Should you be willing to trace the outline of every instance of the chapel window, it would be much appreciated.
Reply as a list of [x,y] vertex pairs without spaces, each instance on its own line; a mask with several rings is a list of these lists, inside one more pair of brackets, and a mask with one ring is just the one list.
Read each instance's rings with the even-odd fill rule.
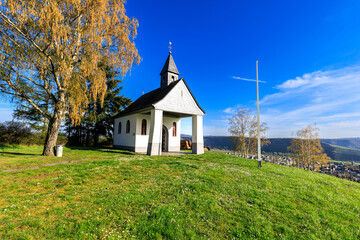
[[173,135],[175,138],[177,134],[176,133],[177,129],[176,128],[176,122],[173,122]]
[[144,118],[142,121],[141,134],[142,135],[146,135],[146,130],[147,122]]
[[120,121],[118,124],[118,134],[121,134],[121,130],[123,130],[121,128],[122,126]]
[[126,133],[129,133],[130,131],[130,121],[128,120],[126,124]]

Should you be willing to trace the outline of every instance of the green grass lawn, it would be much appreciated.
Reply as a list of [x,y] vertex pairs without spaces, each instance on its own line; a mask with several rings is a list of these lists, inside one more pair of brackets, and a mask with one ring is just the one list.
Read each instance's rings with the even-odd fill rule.
[[129,152],[120,150],[113,149],[109,149],[76,147],[64,147],[63,157],[54,157],[42,156],[43,146],[0,146],[0,172],[6,170],[19,169],[30,168],[36,166],[41,166],[56,163],[74,161],[93,159],[101,158],[106,157],[112,157],[121,155],[126,154],[134,154]]
[[0,165],[2,169],[20,168],[59,161],[79,159],[90,159],[70,164],[49,166],[19,171],[0,173],[0,239],[7,239],[162,239],[360,239],[360,184],[321,174],[288,167],[264,163],[262,169],[257,169],[257,160],[246,160],[222,153],[208,152],[203,155],[190,155],[153,157],[142,155],[135,155],[122,151],[109,151],[102,149],[73,149],[65,148],[63,158],[48,158],[40,156],[41,147],[23,147],[10,149],[0,149]]

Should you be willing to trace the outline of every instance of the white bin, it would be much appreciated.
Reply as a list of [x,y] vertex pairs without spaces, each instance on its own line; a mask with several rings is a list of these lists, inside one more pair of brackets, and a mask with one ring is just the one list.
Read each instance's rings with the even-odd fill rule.
[[63,150],[63,146],[61,145],[57,145],[56,150],[56,156],[58,157],[62,157]]

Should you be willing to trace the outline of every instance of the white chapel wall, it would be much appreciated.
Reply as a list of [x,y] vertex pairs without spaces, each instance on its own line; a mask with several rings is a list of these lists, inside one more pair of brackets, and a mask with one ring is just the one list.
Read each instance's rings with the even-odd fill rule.
[[[114,124],[114,146],[117,147],[130,150],[141,153],[147,152],[148,144],[149,141],[150,125],[151,116],[146,114],[134,114],[115,119]],[[163,125],[167,128],[168,132],[168,151],[180,151],[181,127],[181,118],[163,117]],[[146,131],[146,135],[141,135],[142,123],[143,118],[147,121]],[[130,132],[126,134],[126,123],[128,119],[130,122]],[[174,121],[176,124],[176,136],[173,136],[173,125]],[[118,132],[118,126],[120,121],[122,124],[122,130],[120,134]]]
[[[129,115],[127,116],[126,116],[115,119],[114,124],[114,146],[117,147],[134,151],[135,149],[135,141],[136,121],[136,115]],[[126,124],[129,119],[130,123],[130,132],[126,134]],[[122,127],[120,135],[118,132],[119,122],[121,122],[121,127]]]
[[[147,150],[149,140],[150,126],[151,115],[141,114],[136,114],[137,119],[136,121],[136,125],[135,152],[146,152]],[[180,144],[181,122],[181,118],[163,117],[163,124],[168,130],[168,141],[169,151],[180,151]],[[147,124],[146,135],[141,135],[142,121],[144,118],[147,122]],[[176,122],[177,133],[175,137],[171,135],[173,135],[173,123]]]
[[[149,140],[150,126],[150,115],[142,114],[136,114],[136,132],[135,143],[136,147],[135,148],[135,152],[146,153],[147,151],[148,144]],[[142,120],[145,119],[147,124],[146,129],[146,135],[141,135],[142,127]]]

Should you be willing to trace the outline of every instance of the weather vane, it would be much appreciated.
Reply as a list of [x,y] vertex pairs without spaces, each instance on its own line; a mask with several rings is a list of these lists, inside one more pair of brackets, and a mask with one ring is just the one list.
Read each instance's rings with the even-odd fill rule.
[[172,43],[169,41],[169,53],[173,53],[171,52],[172,46],[171,47]]

